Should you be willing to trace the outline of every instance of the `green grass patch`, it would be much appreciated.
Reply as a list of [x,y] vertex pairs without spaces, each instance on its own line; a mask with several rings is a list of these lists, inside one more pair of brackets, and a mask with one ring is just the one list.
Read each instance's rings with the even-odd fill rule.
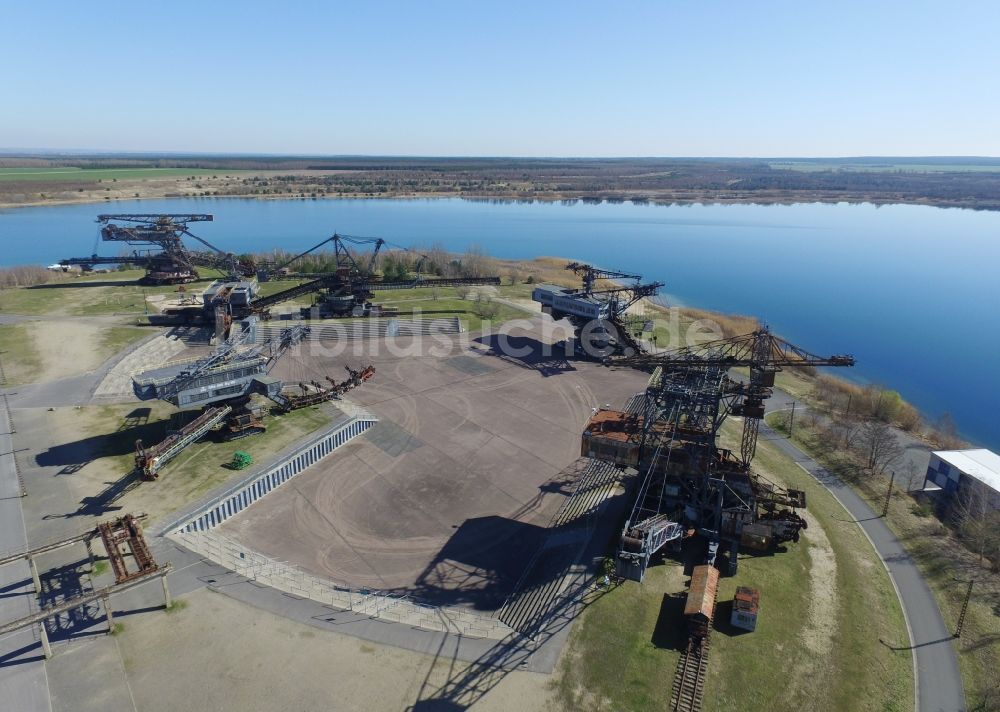
[[13,385],[32,381],[32,374],[38,364],[40,356],[31,337],[29,324],[15,324],[11,325],[0,325],[0,361],[3,371],[2,375],[6,385]]
[[683,576],[678,566],[669,564],[650,569],[644,583],[625,582],[592,602],[574,627],[553,683],[557,698],[565,710],[628,710],[632,712],[663,710],[670,697],[674,671],[678,662],[683,638],[678,617],[684,601],[664,593],[683,588]]
[[95,561],[93,566],[91,570],[91,575],[94,577],[98,577],[104,574],[109,570],[108,560],[100,559]]
[[[265,416],[266,432],[229,442],[218,442],[210,436],[190,446],[160,470],[159,479],[151,482],[141,482],[114,503],[125,511],[149,513],[151,523],[193,501],[232,478],[244,476],[246,472],[235,471],[227,467],[237,450],[249,452],[256,463],[261,464],[299,439],[331,422],[331,414],[326,406],[314,406],[279,416]],[[84,496],[96,497],[110,482],[116,481],[133,471],[135,443],[140,438],[147,446],[160,442],[170,430],[178,428],[198,415],[200,411],[177,411],[167,403],[152,401],[147,403],[82,407],[74,411],[73,422],[85,451],[78,456],[88,464],[76,477]]]
[[[142,286],[136,282],[145,273],[141,270],[128,270],[83,276],[58,282],[30,287],[19,287],[0,290],[0,312],[23,315],[103,316],[108,315],[142,315],[156,310],[151,305],[147,306],[146,297],[158,295],[177,296],[177,286]],[[188,291],[199,291],[212,282],[210,277],[185,286]]]
[[[294,411],[285,415],[265,417],[266,432],[229,442],[218,442],[207,438],[191,446],[163,468],[157,482],[145,483],[135,491],[137,502],[135,508],[149,513],[153,520],[199,498],[231,478],[245,475],[228,467],[236,450],[248,452],[259,465],[300,438],[330,422],[331,416],[325,408],[318,406]],[[121,460],[122,468],[131,466],[131,456],[127,456]]]
[[[912,661],[910,651],[893,651],[879,640],[900,648],[909,644],[904,616],[887,573],[871,544],[832,494],[773,445],[761,439],[754,462],[754,470],[785,486],[806,491],[809,514],[823,527],[836,560],[836,578],[832,585],[835,611],[831,611],[831,624],[835,626],[831,647],[821,660],[797,635],[812,599],[807,576],[796,576],[777,584],[776,577],[794,573],[803,563],[797,550],[803,542],[812,547],[815,534],[807,529],[800,544],[787,543],[787,552],[771,557],[741,559],[740,570],[735,579],[722,579],[719,601],[731,599],[735,585],[751,579],[762,590],[761,617],[756,633],[732,638],[713,636],[713,663],[720,661],[708,675],[713,685],[718,684],[720,705],[704,709],[724,709],[751,696],[758,701],[750,709],[851,710],[912,710],[913,701]],[[757,649],[756,638],[769,625],[785,630],[769,644]],[[726,423],[724,445],[737,445],[737,423]],[[799,665],[810,684],[796,685],[790,674]],[[774,663],[760,664],[770,653]]]
[[113,326],[104,330],[101,339],[100,347],[102,351],[110,356],[122,350],[126,347],[138,341],[151,335],[156,332],[148,329],[126,326]]
[[184,599],[175,599],[177,598],[171,600],[171,605],[164,608],[166,613],[171,614],[179,612],[185,610],[188,606],[188,601]]

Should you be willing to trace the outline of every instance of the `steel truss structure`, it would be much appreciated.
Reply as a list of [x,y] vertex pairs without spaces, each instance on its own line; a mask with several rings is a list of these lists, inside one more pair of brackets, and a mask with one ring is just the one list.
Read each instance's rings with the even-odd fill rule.
[[[719,548],[727,547],[729,571],[735,574],[740,546],[765,551],[785,541],[795,540],[806,523],[794,510],[805,507],[805,493],[781,488],[750,470],[765,402],[773,392],[775,374],[783,368],[854,365],[852,356],[816,356],[776,336],[766,328],[741,336],[659,353],[610,360],[609,365],[652,370],[640,408],[626,420],[626,437],[637,446],[638,457],[631,455],[635,448],[620,447],[610,457],[622,465],[636,466],[640,473],[636,502],[623,530],[618,558],[618,574],[641,581],[652,556],[670,542],[678,542],[685,534],[697,532],[708,541],[708,562],[713,564]],[[720,430],[727,417],[736,415],[744,418],[739,456],[717,445]],[[748,368],[748,378],[731,373],[732,368]]]

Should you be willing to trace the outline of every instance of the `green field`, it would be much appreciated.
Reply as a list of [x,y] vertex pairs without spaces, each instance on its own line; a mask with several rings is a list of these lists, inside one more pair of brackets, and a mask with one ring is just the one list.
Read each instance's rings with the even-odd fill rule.
[[[164,467],[156,481],[143,483],[125,495],[119,503],[127,510],[147,512],[154,521],[196,499],[229,479],[240,475],[226,467],[236,450],[247,451],[257,464],[276,454],[297,440],[331,422],[331,410],[325,406],[312,406],[283,415],[264,417],[267,432],[231,442],[219,442],[209,437],[192,445]],[[150,409],[148,421],[132,427],[123,426],[128,413],[136,409],[134,405],[89,406],[75,411],[75,424],[80,434],[96,440],[91,454],[92,462],[79,474],[91,483],[92,495],[96,495],[107,482],[124,475],[134,468],[134,444],[137,438],[148,444],[157,443],[165,437],[169,428],[179,427],[182,417],[167,403],[156,401],[141,405]],[[189,421],[193,415],[189,410],[185,415]]]
[[172,168],[130,168],[88,169],[71,167],[37,168],[0,168],[0,182],[44,182],[48,183],[57,181],[76,182],[123,180],[143,180],[159,178],[173,178],[195,176],[218,176],[239,174],[239,171],[216,169]]
[[[142,286],[136,283],[145,273],[141,270],[128,270],[68,278],[56,282],[30,287],[17,287],[0,290],[0,312],[23,315],[94,316],[103,315],[144,315],[147,311],[145,297],[160,295],[177,295],[177,286]],[[190,291],[198,292],[214,279],[212,270],[204,270],[208,278],[185,286]],[[151,304],[148,308],[149,313],[155,312]]]

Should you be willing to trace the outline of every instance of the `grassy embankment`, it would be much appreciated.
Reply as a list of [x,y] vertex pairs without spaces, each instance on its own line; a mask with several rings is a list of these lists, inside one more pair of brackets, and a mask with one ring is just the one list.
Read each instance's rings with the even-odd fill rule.
[[[388,307],[397,308],[401,318],[444,319],[457,317],[466,331],[476,331],[490,324],[494,325],[510,320],[527,316],[526,311],[504,304],[494,297],[501,299],[521,295],[526,285],[506,285],[498,288],[488,287],[471,290],[462,298],[463,290],[455,287],[419,287],[410,289],[376,292],[373,302]],[[261,284],[261,295],[266,296],[297,285],[300,281],[273,281]],[[280,305],[280,310],[286,311],[311,305],[310,296]],[[484,295],[479,301],[476,295],[480,292]],[[530,288],[527,295],[530,300]]]
[[[957,623],[969,578],[977,581],[965,622],[962,639],[955,644],[970,709],[1000,709],[1000,681],[996,672],[1000,664],[1000,575],[991,572],[987,563],[980,562],[930,510],[907,492],[896,489],[891,498],[886,522],[916,562],[936,598],[946,624],[953,627]],[[854,460],[828,441],[829,436],[807,421],[800,420],[794,429],[793,441],[829,470],[848,482],[877,511],[881,511],[889,483],[889,475],[861,471]],[[767,420],[775,429],[788,434],[783,419],[772,413]]]
[[[906,645],[907,635],[904,620],[888,575],[859,528],[847,519],[837,500],[772,445],[761,442],[754,468],[773,481],[806,491],[811,525],[799,542],[772,556],[742,556],[737,577],[720,579],[719,610],[705,690],[705,711],[739,708],[743,710],[908,710],[912,708],[912,665],[909,651],[891,651],[880,639]],[[684,635],[681,617],[686,579],[679,564],[670,559],[648,571],[645,583],[626,582],[591,604],[574,628],[555,683],[561,703],[566,710],[660,710],[668,699]],[[762,591],[761,616],[756,633],[734,635],[725,618],[736,585],[754,585]],[[727,426],[726,443],[735,445],[736,425]]]
[[40,356],[30,335],[29,324],[15,324],[13,325],[0,325],[0,364],[2,364],[2,373],[0,373],[0,385],[12,385],[30,382],[32,378],[33,365],[39,362]]
[[[152,303],[147,307],[144,300],[149,298],[178,296],[178,286],[141,286],[136,282],[145,272],[141,270],[127,270],[73,277],[52,283],[26,287],[17,287],[0,290],[0,313],[5,313],[30,316],[138,316],[154,311]],[[187,291],[199,291],[212,282],[211,277],[185,286]]]
[[[161,470],[159,479],[153,482],[143,482],[116,502],[125,511],[146,511],[154,522],[240,474],[227,467],[237,449],[248,452],[258,464],[332,421],[328,407],[314,406],[283,415],[265,417],[266,433],[228,442],[220,442],[207,438],[191,446]],[[166,436],[168,429],[178,427],[197,414],[192,411],[178,413],[168,404],[157,401],[141,405],[116,405],[83,407],[73,412],[72,434],[90,443],[91,452],[82,454],[88,464],[75,475],[75,481],[87,491],[87,496],[97,496],[107,482],[126,475],[134,467],[133,454],[136,438],[148,444],[159,442]],[[148,408],[142,419],[129,421],[129,416]]]
[[[134,281],[142,272],[130,271],[80,277],[62,277],[53,282],[29,287],[13,287],[0,290],[0,312],[44,319],[30,319],[18,324],[0,326],[0,355],[10,384],[47,380],[90,370],[131,344],[152,334],[149,330],[127,325],[139,322],[144,310],[144,292]],[[145,294],[167,294],[169,288],[149,288]],[[79,317],[102,317],[90,320]]]

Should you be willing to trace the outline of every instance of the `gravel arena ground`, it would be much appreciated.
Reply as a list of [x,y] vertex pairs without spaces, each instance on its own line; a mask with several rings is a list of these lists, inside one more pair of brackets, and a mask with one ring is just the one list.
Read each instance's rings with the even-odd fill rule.
[[543,538],[547,524],[572,491],[582,428],[594,407],[609,404],[620,407],[629,396],[645,388],[646,375],[630,370],[610,370],[596,363],[566,360],[560,347],[546,355],[546,346],[565,339],[570,333],[540,315],[508,329],[505,336],[468,334],[397,340],[391,354],[385,342],[357,341],[338,355],[330,342],[306,342],[298,353],[285,358],[274,374],[289,381],[341,376],[344,365],[375,364],[377,376],[349,397],[378,415],[379,424],[223,525],[222,533],[255,550],[342,585],[403,592],[427,603],[460,605],[494,611],[509,594]]

